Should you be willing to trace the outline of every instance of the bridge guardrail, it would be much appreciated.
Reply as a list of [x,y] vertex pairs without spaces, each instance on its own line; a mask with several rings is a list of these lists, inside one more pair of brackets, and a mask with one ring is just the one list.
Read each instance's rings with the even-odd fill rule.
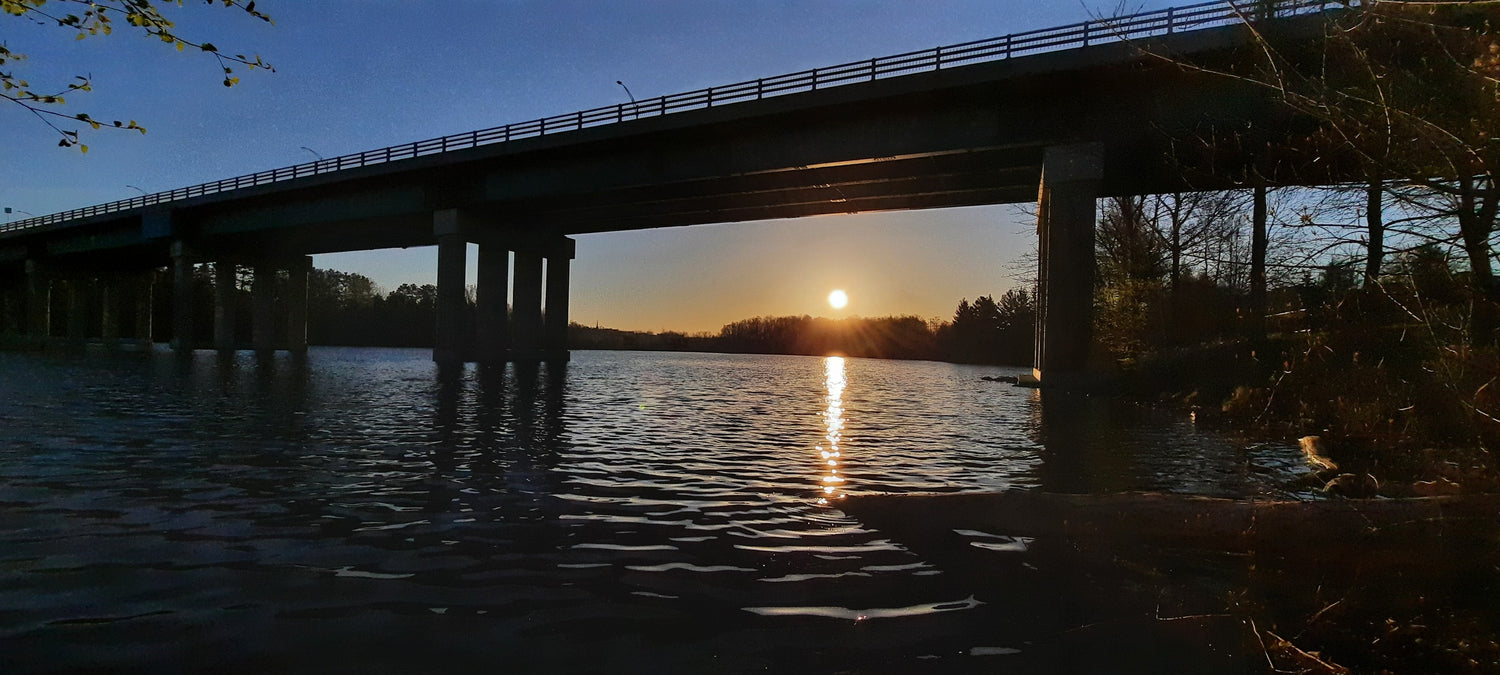
[[[1257,11],[1257,0],[1219,0],[1117,17],[1104,18],[808,70],[596,108],[344,155],[16,221],[0,226],[0,233],[4,233],[315,175],[557,133],[620,123],[625,121],[876,80],[1091,45],[1132,40],[1239,23]],[[1361,4],[1362,0],[1294,0],[1276,5],[1277,17],[1326,11],[1329,6],[1342,7]]]

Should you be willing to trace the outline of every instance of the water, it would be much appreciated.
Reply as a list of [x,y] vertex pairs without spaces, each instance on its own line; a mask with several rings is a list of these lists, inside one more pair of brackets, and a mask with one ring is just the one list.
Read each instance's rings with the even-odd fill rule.
[[199,354],[186,363],[166,353],[57,356],[0,353],[0,671],[12,673],[94,669],[343,672],[504,671],[989,670],[1020,664],[1047,671],[1074,649],[1061,639],[1095,611],[1064,608],[1094,588],[1034,542],[978,532],[976,546],[1006,562],[976,574],[943,567],[840,512],[846,494],[1042,488],[1059,491],[1159,490],[1216,495],[1277,494],[1298,469],[1294,447],[1240,444],[1194,428],[1189,420],[1090,402],[1044,405],[1038,393],[980,379],[1018,370],[918,362],[775,356],[578,352],[568,365],[440,373],[422,350],[314,349],[305,363]]

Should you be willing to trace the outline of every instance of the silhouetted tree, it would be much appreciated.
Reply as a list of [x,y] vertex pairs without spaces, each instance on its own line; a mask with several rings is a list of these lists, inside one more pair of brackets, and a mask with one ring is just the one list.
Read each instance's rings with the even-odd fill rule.
[[1273,30],[1254,31],[1257,44],[1237,64],[1205,67],[1267,92],[1287,111],[1316,124],[1316,130],[1270,151],[1315,158],[1323,166],[1340,165],[1359,176],[1348,189],[1366,192],[1367,238],[1366,279],[1377,276],[1386,243],[1385,200],[1371,194],[1378,184],[1401,208],[1443,213],[1447,234],[1436,239],[1452,242],[1464,252],[1476,304],[1469,338],[1478,343],[1492,343],[1499,318],[1500,289],[1494,280],[1491,239],[1500,205],[1494,178],[1500,150],[1493,138],[1500,127],[1500,45],[1495,32],[1500,11],[1491,3],[1378,2],[1350,6],[1330,15],[1321,40],[1283,39]]
[[1159,280],[1166,273],[1163,241],[1156,230],[1156,226],[1147,211],[1147,196],[1112,198],[1105,200],[1097,226],[1096,243],[1099,271],[1098,279],[1105,284],[1118,281],[1136,281]]
[[971,303],[965,299],[960,301],[951,323],[941,326],[938,331],[939,342],[947,359],[966,363],[991,363],[1017,365],[1030,365],[1033,358],[1033,344],[1036,320],[1034,299],[1024,289],[1011,289],[997,302],[990,296],[981,296]]
[[1159,195],[1153,198],[1152,218],[1168,260],[1167,277],[1174,297],[1180,289],[1187,259],[1210,240],[1222,236],[1242,210],[1244,195],[1238,191],[1206,191],[1202,192],[1181,192]]

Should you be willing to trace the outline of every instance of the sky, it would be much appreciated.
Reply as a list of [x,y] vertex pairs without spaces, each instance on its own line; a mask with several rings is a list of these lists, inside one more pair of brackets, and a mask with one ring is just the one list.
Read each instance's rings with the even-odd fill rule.
[[[444,0],[258,0],[256,8],[273,16],[273,25],[203,2],[163,7],[187,38],[211,42],[227,53],[259,54],[276,72],[235,70],[241,84],[226,89],[214,59],[139,37],[122,23],[111,36],[77,40],[65,30],[8,16],[0,18],[0,42],[30,58],[6,65],[39,87],[88,74],[95,91],[70,94],[62,111],[88,113],[98,120],[137,120],[149,133],[83,130],[89,153],[57,147],[57,134],[18,105],[0,106],[0,206],[39,215],[224,178],[359,151],[627,101],[621,80],[638,99],[1169,5],[1161,1],[913,0]],[[571,319],[586,324],[636,330],[716,331],[730,321],[766,315],[951,317],[959,299],[999,294],[1016,285],[1018,263],[1034,245],[1034,226],[1023,207],[993,206],[724,224],[579,236],[570,289]],[[402,283],[436,283],[436,248],[316,255],[314,265],[364,274],[389,291]],[[848,291],[849,305],[836,311],[825,300],[835,287]]]

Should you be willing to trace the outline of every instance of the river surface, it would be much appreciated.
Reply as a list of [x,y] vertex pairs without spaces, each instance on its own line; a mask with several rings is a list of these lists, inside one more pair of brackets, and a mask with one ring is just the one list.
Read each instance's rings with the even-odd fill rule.
[[[0,353],[0,673],[83,671],[412,672],[996,671],[1018,663],[1049,671],[1075,647],[1049,640],[1088,612],[1060,616],[1050,595],[950,571],[838,510],[847,495],[1026,489],[1077,492],[1148,490],[1229,496],[1280,495],[1298,467],[1296,448],[1231,441],[1197,428],[1187,419],[1087,401],[1049,408],[1038,392],[980,379],[1019,373],[1017,369],[844,358],[578,351],[569,365],[438,372],[426,351],[314,348],[304,362],[199,353],[184,361],[168,353],[59,355]],[[1001,538],[988,548],[1044,575],[1054,558],[1026,558],[1026,541]]]

